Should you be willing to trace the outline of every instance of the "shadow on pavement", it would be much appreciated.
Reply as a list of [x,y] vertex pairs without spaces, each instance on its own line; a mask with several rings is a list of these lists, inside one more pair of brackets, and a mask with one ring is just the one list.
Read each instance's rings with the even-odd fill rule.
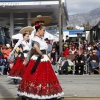
[[[14,96],[10,91],[10,90],[6,88],[1,84],[0,85],[0,97],[1,95],[0,99],[5,100],[19,100],[19,98],[17,98],[17,94],[14,98]],[[14,99],[15,98],[17,99]]]

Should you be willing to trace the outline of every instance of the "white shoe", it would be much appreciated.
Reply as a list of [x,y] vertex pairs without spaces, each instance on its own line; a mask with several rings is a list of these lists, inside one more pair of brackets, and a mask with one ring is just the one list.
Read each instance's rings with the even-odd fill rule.
[[3,75],[2,71],[1,73],[0,71],[0,75]]
[[58,74],[59,73],[55,73],[57,77]]
[[9,75],[8,71],[7,74],[8,75]]

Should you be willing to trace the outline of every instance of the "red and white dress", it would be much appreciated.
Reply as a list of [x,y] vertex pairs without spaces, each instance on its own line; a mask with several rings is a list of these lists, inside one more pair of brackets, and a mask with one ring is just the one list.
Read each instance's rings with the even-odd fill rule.
[[[8,78],[16,79],[20,79],[21,80],[24,73],[26,69],[26,66],[24,65],[23,64],[24,59],[21,59],[20,55],[21,56],[20,54],[17,58],[17,59],[10,72],[8,76]],[[19,42],[19,46],[21,43],[23,47],[23,52],[26,51],[28,51],[25,53],[24,54],[25,59],[27,56],[27,52],[30,50],[29,46],[27,41],[22,40],[20,44]]]
[[[64,94],[59,82],[55,74],[49,59],[47,55],[45,54],[43,54],[44,58],[41,59],[39,63],[35,72],[31,74],[31,71],[39,55],[34,54],[31,58],[28,64],[27,68],[25,72],[18,88],[17,94],[20,96],[24,96],[35,99],[46,99],[55,98],[61,96],[65,95]],[[33,40],[39,43],[40,48],[41,52],[42,50],[46,50],[47,49],[47,45],[44,40],[43,40],[37,36],[34,36]]]

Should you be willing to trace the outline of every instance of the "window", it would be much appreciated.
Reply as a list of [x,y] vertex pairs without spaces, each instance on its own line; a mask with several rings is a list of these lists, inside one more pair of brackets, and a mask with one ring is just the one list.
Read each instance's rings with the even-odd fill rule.
[[4,29],[0,28],[0,35],[5,36],[5,34]]

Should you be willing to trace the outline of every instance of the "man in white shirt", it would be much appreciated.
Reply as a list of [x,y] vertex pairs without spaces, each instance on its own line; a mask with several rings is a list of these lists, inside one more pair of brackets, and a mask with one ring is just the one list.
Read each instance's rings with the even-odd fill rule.
[[52,50],[52,46],[49,42],[48,38],[45,39],[45,40],[48,46],[47,50],[47,54],[50,58],[50,54]]

